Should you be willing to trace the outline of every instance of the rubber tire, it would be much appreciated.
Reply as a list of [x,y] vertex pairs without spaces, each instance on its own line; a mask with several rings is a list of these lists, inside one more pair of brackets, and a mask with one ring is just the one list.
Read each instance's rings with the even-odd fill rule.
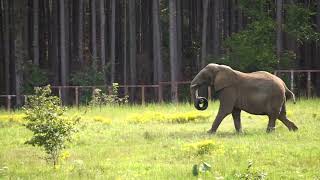
[[208,105],[208,100],[204,97],[199,97],[197,98],[196,99],[194,105],[196,109],[202,111],[207,109]]

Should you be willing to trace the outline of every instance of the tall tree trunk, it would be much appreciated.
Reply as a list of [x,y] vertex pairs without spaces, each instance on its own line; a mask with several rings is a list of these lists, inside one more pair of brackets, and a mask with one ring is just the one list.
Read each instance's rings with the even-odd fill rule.
[[51,81],[53,84],[54,85],[58,85],[59,83],[59,38],[58,31],[59,33],[59,26],[58,19],[59,21],[58,9],[59,11],[58,4],[59,2],[55,0],[50,2],[52,3],[51,6],[52,6],[51,11],[49,27],[49,47],[50,47],[48,52],[49,54],[49,61],[50,71]]
[[183,37],[182,16],[182,0],[175,0],[177,4],[176,7],[177,26],[177,60],[177,71],[178,69],[177,76],[177,80],[181,80],[182,72],[181,74],[182,69],[181,68],[183,61],[182,62],[183,55],[182,51],[183,45],[183,40],[182,35]]
[[214,15],[213,20],[214,18],[213,41],[213,57],[218,57],[220,53],[220,15],[219,6],[220,8],[219,2],[221,1],[218,1],[214,0]]
[[223,25],[224,31],[223,29],[224,34],[224,38],[227,38],[229,36],[230,32],[229,33],[230,24],[230,20],[229,5],[229,0],[227,0],[223,1],[224,6],[223,4],[222,8],[223,6],[223,23],[224,27]]
[[236,9],[236,4],[235,0],[231,0],[230,3],[230,17],[231,15],[230,22],[230,35],[232,35],[232,33],[236,32],[236,17],[235,13]]
[[129,45],[130,51],[130,80],[131,85],[135,85],[136,83],[136,54],[137,50],[136,41],[136,15],[135,0],[129,0],[129,18],[130,16],[129,25],[129,41],[130,47]]
[[92,0],[90,1],[91,5],[91,46],[92,62],[92,66],[96,71],[97,69],[97,38],[96,31],[97,33],[96,24],[97,26],[96,19],[96,0]]
[[237,6],[238,19],[238,23],[237,32],[241,31],[243,28],[243,15],[242,10],[240,6],[240,0],[237,0],[237,4],[238,8]]
[[9,6],[8,1],[10,0],[4,0],[4,4],[3,2],[4,8],[4,50],[5,70],[5,78],[6,94],[10,94],[10,88],[11,90],[10,81],[11,78],[10,73],[10,41],[9,39],[10,35],[9,14]]
[[276,16],[277,28],[276,45],[276,52],[277,58],[278,70],[280,67],[280,62],[282,50],[282,8],[283,4],[282,0],[277,0],[276,3]]
[[152,8],[152,12],[153,32],[153,83],[155,84],[159,84],[160,80],[161,82],[163,78],[162,72],[163,72],[162,68],[161,49],[161,42],[160,23],[160,15],[159,0],[153,0]]
[[84,37],[83,39],[84,35],[84,0],[78,0],[78,17],[77,15],[78,21],[77,19],[78,27],[78,31],[77,36],[78,34],[77,41],[77,56],[78,60],[82,66],[84,63],[84,57],[83,59],[84,53],[84,49],[83,51],[84,45],[84,41],[83,43]]
[[[316,68],[319,69],[320,69],[320,43],[318,40],[316,43]],[[317,13],[316,17],[317,31],[320,32],[320,0],[317,0]],[[320,96],[320,73],[316,73],[316,88],[317,96]]]
[[14,20],[15,32],[14,49],[15,59],[14,57],[15,63],[15,76],[16,104],[18,107],[22,105],[21,95],[22,91],[23,76],[23,72],[22,68],[24,55],[23,40],[23,18],[26,18],[24,12],[24,4],[23,0],[22,2],[18,0],[14,0],[13,4],[14,10]]
[[116,31],[115,33],[116,27],[115,17],[116,15],[116,2],[115,0],[111,0],[111,23],[110,28],[111,50],[110,54],[111,60],[111,84],[115,82],[115,61],[116,49],[115,50],[116,43],[115,45]]
[[37,66],[39,66],[39,0],[33,0],[33,64]]
[[[4,29],[4,13],[3,4],[3,0],[0,0],[0,43],[1,41],[0,46],[0,94],[4,94],[5,92],[5,74],[4,65],[5,67],[4,58],[4,41],[3,37]],[[1,100],[0,103],[2,102]]]
[[203,3],[203,21],[202,34],[202,38],[201,55],[201,67],[204,67],[206,65],[207,51],[207,26],[208,12],[208,8],[209,2],[208,0],[204,0]]
[[178,98],[176,94],[177,88],[176,83],[178,79],[178,66],[177,57],[178,53],[177,48],[178,44],[177,43],[177,7],[176,0],[170,0],[169,3],[169,28],[170,54],[170,62],[171,82],[171,97],[173,102],[178,102]]
[[100,21],[100,40],[101,46],[100,44],[101,62],[102,70],[104,71],[105,66],[106,62],[106,52],[105,35],[106,22],[105,7],[105,0],[99,0],[100,5],[99,3]]
[[25,16],[24,20],[23,31],[24,32],[23,37],[23,44],[25,51],[24,53],[25,57],[26,60],[30,60],[29,47],[29,17],[28,19],[29,15],[29,11],[30,9],[29,5],[29,1],[27,0],[24,1],[25,12],[24,16]]
[[[66,39],[66,23],[65,18],[66,20],[65,13],[65,0],[59,0],[59,4],[60,14],[59,18],[60,20],[60,59],[61,77],[61,84],[62,86],[66,86],[67,84],[67,76],[68,78],[67,71],[67,64]],[[65,89],[63,89],[62,94],[62,99],[64,102],[65,104],[66,100],[66,93]]]
[[125,0],[123,1],[124,5],[124,10],[123,27],[123,57],[123,84],[126,85],[127,85],[127,0]]
[[104,0],[99,0],[100,4],[100,39],[101,47],[100,45],[101,61],[101,66],[104,77],[104,82],[106,85],[106,75],[105,71],[106,59],[106,53],[105,36],[105,26],[106,28],[105,19],[105,4]]

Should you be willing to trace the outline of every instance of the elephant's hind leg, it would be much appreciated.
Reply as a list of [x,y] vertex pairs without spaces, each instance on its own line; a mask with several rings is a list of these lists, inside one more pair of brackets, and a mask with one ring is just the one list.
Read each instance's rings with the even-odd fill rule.
[[298,130],[298,127],[291,121],[287,118],[286,113],[286,108],[285,104],[283,104],[280,114],[278,118],[290,131],[294,131]]
[[235,109],[237,108],[233,109],[232,114],[233,119],[234,121],[234,125],[237,132],[240,133],[242,132],[241,117],[241,110],[239,109]]
[[269,133],[274,131],[275,129],[275,122],[277,118],[277,115],[271,114],[273,115],[268,115],[269,119],[268,126],[266,132]]

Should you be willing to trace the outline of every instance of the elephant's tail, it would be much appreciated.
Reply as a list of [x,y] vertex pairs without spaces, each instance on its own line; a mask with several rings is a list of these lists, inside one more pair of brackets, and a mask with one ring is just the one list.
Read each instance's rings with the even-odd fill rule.
[[285,91],[286,99],[292,98],[295,105],[296,101],[295,96],[293,92],[291,91],[285,86],[286,92]]

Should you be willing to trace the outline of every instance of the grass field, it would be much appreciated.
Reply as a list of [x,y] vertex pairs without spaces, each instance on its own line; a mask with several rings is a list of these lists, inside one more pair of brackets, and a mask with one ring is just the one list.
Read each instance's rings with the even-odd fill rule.
[[[250,115],[242,112],[242,125],[244,130],[244,134],[236,134],[231,116],[227,117],[220,126],[216,135],[208,135],[206,132],[210,127],[218,108],[218,102],[211,103],[205,112],[196,112],[192,105],[188,104],[111,107],[70,109],[68,115],[79,114],[82,118],[78,126],[80,131],[74,135],[74,140],[62,153],[60,160],[60,165],[54,168],[46,162],[44,152],[39,148],[23,144],[32,134],[22,125],[21,112],[10,114],[4,111],[0,111],[0,179],[195,179],[199,178],[206,179],[237,179],[241,176],[266,176],[266,179],[320,179],[320,100],[300,100],[295,105],[289,102],[287,106],[288,116],[300,129],[296,132],[289,132],[281,122],[277,121],[276,132],[269,134],[265,133],[267,122],[267,117]],[[193,166],[205,162],[211,165],[211,169],[205,173],[200,173],[197,178],[193,174]],[[201,120],[187,119],[183,121],[170,121],[176,116],[181,116],[185,114],[194,114],[205,117],[210,114],[210,118]],[[249,163],[251,167],[247,170]],[[167,119],[162,121],[157,119]]]

